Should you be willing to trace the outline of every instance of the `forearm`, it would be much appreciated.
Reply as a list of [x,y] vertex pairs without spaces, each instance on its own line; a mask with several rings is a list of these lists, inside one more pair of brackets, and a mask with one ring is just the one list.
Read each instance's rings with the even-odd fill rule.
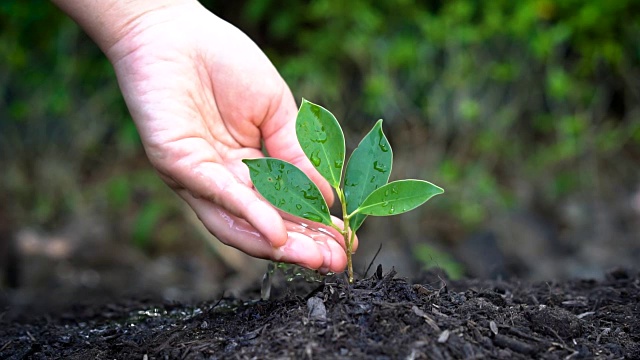
[[108,57],[110,49],[121,40],[131,33],[135,31],[141,17],[160,9],[168,7],[197,3],[197,0],[52,0],[52,2],[79,24],[84,30],[97,44]]

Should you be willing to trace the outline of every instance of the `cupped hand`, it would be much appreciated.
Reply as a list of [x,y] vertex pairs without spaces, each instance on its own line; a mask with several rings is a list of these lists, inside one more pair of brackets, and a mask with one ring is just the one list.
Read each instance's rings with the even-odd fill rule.
[[330,204],[333,200],[332,189],[313,167],[300,148],[295,133],[296,104],[287,85],[262,51],[241,31],[212,14],[195,1],[182,4],[164,7],[142,14],[129,23],[123,36],[105,51],[114,66],[123,95],[138,129],[147,155],[165,182],[177,192],[193,209],[209,231],[221,241],[252,256],[299,264],[309,268],[336,272],[343,271],[346,265],[343,240],[338,232],[280,213],[263,199],[252,187],[248,169],[241,159],[262,157],[262,145],[270,155],[297,165],[316,183]]

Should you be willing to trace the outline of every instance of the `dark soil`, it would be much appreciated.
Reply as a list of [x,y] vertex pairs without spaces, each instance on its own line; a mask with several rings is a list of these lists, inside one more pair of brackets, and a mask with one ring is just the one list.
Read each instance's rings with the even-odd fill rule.
[[619,269],[608,273],[603,281],[588,280],[536,283],[468,280],[451,282],[432,272],[413,284],[396,276],[393,270],[383,275],[381,268],[374,275],[348,286],[341,277],[328,277],[323,284],[305,284],[312,289],[294,291],[290,283],[285,293],[269,301],[247,301],[225,298],[195,305],[153,303],[133,301],[98,307],[73,307],[60,314],[30,318],[7,309],[0,320],[0,359],[227,359],[231,358],[326,359],[640,359],[640,277],[637,271]]

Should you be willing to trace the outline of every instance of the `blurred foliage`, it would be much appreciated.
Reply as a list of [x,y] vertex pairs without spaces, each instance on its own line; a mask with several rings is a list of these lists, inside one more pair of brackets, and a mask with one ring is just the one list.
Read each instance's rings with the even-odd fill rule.
[[[640,1],[624,0],[563,1],[541,0],[363,1],[316,0],[312,2],[260,0],[229,2],[211,0],[202,2],[215,13],[243,29],[264,49],[289,83],[298,101],[302,96],[329,107],[356,139],[378,118],[382,118],[397,156],[406,158],[396,166],[397,177],[425,177],[447,188],[447,194],[424,211],[440,214],[467,230],[482,225],[492,213],[515,207],[549,207],[568,196],[591,196],[616,188],[606,179],[614,179],[624,190],[637,185],[640,140]],[[132,217],[129,233],[143,247],[154,227],[177,210],[176,202],[148,168],[138,166],[144,154],[118,89],[112,68],[99,51],[75,25],[49,3],[7,0],[0,3],[0,92],[0,160],[2,170],[0,200],[18,224],[33,223],[48,227],[89,202],[103,204],[110,211]],[[144,192],[143,201],[133,194]]]
[[443,270],[450,279],[456,280],[461,278],[464,274],[464,267],[452,257],[449,253],[438,250],[424,243],[414,245],[413,252],[417,260],[422,266],[424,270],[439,268]]
[[79,216],[111,214],[113,226],[127,238],[134,238],[137,245],[146,246],[152,234],[162,233],[153,229],[179,209],[175,197],[149,166],[139,166],[141,161],[146,162],[137,132],[124,103],[111,65],[88,37],[69,19],[48,2],[26,2],[9,0],[0,3],[0,58],[4,60],[0,70],[0,182],[0,206],[5,207],[4,214],[17,230],[22,226],[32,226],[47,231],[58,229]]
[[[612,178],[627,190],[638,185],[637,165],[640,155],[640,19],[640,1],[510,0],[487,1],[467,0],[441,1],[356,1],[318,0],[313,2],[248,0],[238,9],[212,1],[209,8],[218,10],[259,42],[275,62],[297,97],[303,96],[323,104],[330,104],[336,116],[357,131],[381,117],[385,119],[394,149],[401,156],[409,156],[423,172],[414,175],[432,179],[447,188],[447,196],[438,200],[464,225],[472,227],[482,224],[492,212],[514,207],[548,206],[577,193],[591,197],[610,186],[602,178]],[[401,128],[426,129],[421,137],[401,137]]]

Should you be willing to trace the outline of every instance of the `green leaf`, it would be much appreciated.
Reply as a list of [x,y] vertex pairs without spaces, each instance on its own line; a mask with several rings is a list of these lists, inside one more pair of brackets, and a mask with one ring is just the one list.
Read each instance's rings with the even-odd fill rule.
[[261,158],[257,159],[244,159],[243,162],[249,167],[251,180],[259,193],[273,205],[279,209],[293,215],[331,226],[332,222],[326,202],[316,185],[298,168],[292,164],[275,158]]
[[445,191],[441,188],[424,180],[412,180],[410,179],[391,182],[377,189],[370,194],[356,211],[358,213],[377,216],[387,216],[400,214],[411,210],[421,205],[432,197]]
[[341,128],[335,117],[327,110],[320,106],[303,99],[297,116],[296,125],[296,131],[298,140],[304,152],[318,172],[336,189],[340,186],[342,170],[345,157],[345,139]]
[[[348,162],[345,173],[344,189],[344,193],[347,205],[347,213],[351,213],[357,209],[362,203],[373,191],[387,183],[391,172],[393,155],[390,145],[382,130],[382,120],[379,120],[374,126],[370,132],[366,135],[352,154]],[[357,213],[350,219],[349,226],[353,231],[357,231],[365,219],[367,215],[361,213]]]

